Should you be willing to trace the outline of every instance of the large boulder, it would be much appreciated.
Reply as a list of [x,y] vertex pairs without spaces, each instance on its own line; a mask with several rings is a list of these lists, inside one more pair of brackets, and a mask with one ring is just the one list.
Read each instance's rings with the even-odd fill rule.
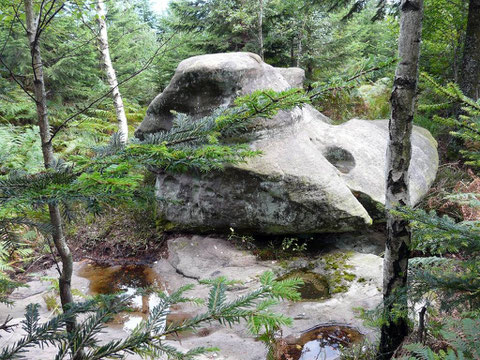
[[[156,192],[164,200],[159,203],[160,214],[165,221],[178,228],[193,230],[221,230],[230,228],[268,234],[309,233],[348,231],[360,228],[372,223],[372,217],[379,215],[376,205],[385,201],[385,158],[388,135],[388,123],[385,119],[376,121],[354,119],[340,125],[332,125],[330,120],[311,106],[281,112],[272,119],[262,119],[256,129],[256,135],[250,144],[251,148],[261,150],[263,154],[243,164],[228,167],[225,171],[206,174],[175,174],[157,173]],[[197,117],[205,116],[218,107],[231,105],[235,97],[260,89],[283,90],[301,85],[304,75],[300,68],[280,70],[262,62],[258,55],[247,53],[231,53],[198,56],[182,61],[166,90],[156,97],[148,108],[145,119],[135,133],[140,138],[146,133],[168,130],[172,123],[171,109]],[[412,138],[413,147],[410,177],[411,205],[417,204],[427,192],[435,177],[438,165],[436,142],[426,130],[415,126]]]
[[290,67],[292,68],[275,68],[285,79],[292,88],[302,88],[305,80],[305,72],[303,69],[295,67]]
[[[226,53],[197,56],[186,59],[179,64],[169,85],[152,102],[148,108],[145,118],[134,134],[141,138],[144,133],[150,133],[171,129],[173,117],[171,111],[189,114],[195,117],[201,117],[209,114],[218,107],[231,105],[236,97],[248,94],[254,91],[269,88],[281,91],[290,87],[289,82],[274,68],[264,63],[258,55],[250,53]],[[294,83],[298,83],[298,75],[291,74],[291,79]]]

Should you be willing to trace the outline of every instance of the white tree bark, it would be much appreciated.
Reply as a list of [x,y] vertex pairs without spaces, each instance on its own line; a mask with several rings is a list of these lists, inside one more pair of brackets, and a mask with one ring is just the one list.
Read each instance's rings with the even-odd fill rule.
[[[388,318],[394,308],[402,308],[406,310],[407,306],[406,292],[409,248],[411,236],[407,221],[393,215],[388,211],[401,206],[406,206],[410,205],[408,187],[409,167],[411,156],[411,137],[417,87],[423,12],[423,0],[402,0],[400,7],[401,14],[399,42],[398,48],[400,61],[397,66],[392,94],[390,99],[392,111],[389,123],[389,138],[387,150],[386,175],[387,238],[384,259],[383,290],[385,314]],[[379,359],[390,359],[409,331],[407,313],[394,322],[389,319],[388,323],[382,326],[379,353]]]
[[259,54],[263,61],[264,59],[264,51],[263,30],[263,24],[264,4],[264,0],[259,0],[259,7],[258,28],[259,48]]
[[98,39],[98,44],[101,54],[102,66],[107,76],[108,84],[111,90],[115,110],[118,123],[118,134],[122,143],[126,143],[128,138],[128,126],[122,98],[118,87],[118,83],[115,71],[113,67],[110,55],[106,22],[105,20],[106,16],[106,8],[103,0],[97,0],[97,5],[96,9],[97,13],[97,20],[99,28]]

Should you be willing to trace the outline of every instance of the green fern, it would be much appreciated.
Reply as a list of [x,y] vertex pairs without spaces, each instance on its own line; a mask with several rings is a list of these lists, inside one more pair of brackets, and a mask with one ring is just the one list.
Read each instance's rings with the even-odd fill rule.
[[432,350],[424,345],[414,343],[416,344],[411,344],[405,345],[405,349],[412,353],[414,356],[406,357],[402,357],[401,360],[420,360],[418,359],[425,360],[467,360],[461,352],[456,353],[453,349],[448,349],[447,351],[441,350],[437,353]]
[[428,360],[455,360],[480,359],[480,350],[478,347],[478,336],[480,333],[480,317],[478,316],[465,318],[460,321],[457,319],[448,319],[446,322],[441,334],[444,339],[449,345],[449,349],[436,352],[424,345],[416,343],[405,345],[404,348],[410,352],[415,357],[402,357],[401,360],[413,360],[417,359]]
[[0,125],[0,142],[2,145],[0,148],[0,176],[7,174],[13,170],[20,171],[26,171],[32,173],[39,171],[43,166],[43,160],[40,145],[40,139],[37,127],[17,127],[10,125]]

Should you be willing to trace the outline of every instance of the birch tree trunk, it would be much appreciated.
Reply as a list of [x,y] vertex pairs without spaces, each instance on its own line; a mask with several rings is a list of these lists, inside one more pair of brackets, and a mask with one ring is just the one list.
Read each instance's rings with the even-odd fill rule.
[[97,5],[96,9],[97,13],[97,20],[99,28],[98,39],[98,43],[101,55],[102,65],[107,76],[108,84],[111,90],[112,96],[118,124],[118,132],[121,142],[125,144],[128,138],[128,126],[126,117],[122,98],[118,87],[118,83],[115,71],[113,67],[110,55],[108,41],[107,28],[105,19],[106,15],[106,8],[103,0],[97,0]]
[[[27,32],[31,54],[32,62],[32,68],[34,76],[34,88],[38,123],[40,130],[41,144],[45,168],[48,169],[54,166],[54,154],[52,144],[50,140],[50,129],[43,71],[43,65],[40,50],[39,38],[37,30],[38,22],[33,9],[33,0],[24,0],[26,18]],[[71,290],[71,281],[73,270],[73,261],[71,253],[64,236],[62,219],[58,205],[54,204],[49,204],[49,210],[50,220],[53,227],[53,240],[61,260],[62,266],[59,282],[60,297],[62,306],[64,310],[68,304],[73,302],[73,298]],[[70,322],[67,326],[67,331],[72,332],[75,326],[75,322]]]
[[305,5],[302,24],[300,29],[299,30],[298,34],[297,55],[295,67],[300,67],[301,63],[301,59],[303,55],[303,44],[305,28],[308,14],[308,7]]
[[467,25],[466,34],[463,57],[461,75],[460,88],[465,95],[475,100],[479,98],[480,78],[480,0],[470,0],[469,5]]
[[[388,211],[399,206],[409,206],[409,193],[408,188],[409,166],[411,158],[411,137],[417,87],[423,12],[423,0],[402,0],[400,7],[401,14],[399,42],[398,48],[400,61],[397,66],[391,99],[391,117],[389,123],[389,137],[387,150],[386,177],[387,240],[384,258],[383,281],[383,291],[384,307],[387,323],[382,326],[378,359],[390,359],[409,331],[407,315],[407,302],[406,293],[408,262],[410,254],[409,248],[411,236],[407,221],[393,215]],[[392,320],[393,309],[405,310],[398,318]]]
[[259,0],[259,9],[258,28],[259,48],[259,54],[262,60],[264,60],[264,52],[263,31],[263,22],[264,4],[264,0]]
[[295,36],[292,36],[290,46],[290,66],[293,67],[295,66],[295,51],[294,47],[295,43]]
[[297,53],[296,63],[295,65],[296,67],[300,67],[301,59],[303,51],[303,46],[302,42],[303,40],[304,22],[302,26],[302,27],[298,34]]

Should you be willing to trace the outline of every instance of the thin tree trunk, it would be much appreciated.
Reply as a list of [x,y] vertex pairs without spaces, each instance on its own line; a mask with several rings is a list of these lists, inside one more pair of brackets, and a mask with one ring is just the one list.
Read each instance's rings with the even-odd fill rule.
[[259,8],[258,28],[259,48],[259,54],[263,61],[264,59],[264,52],[263,33],[263,22],[264,4],[264,0],[259,0],[259,4],[260,10]]
[[427,309],[427,308],[426,304],[425,307],[424,305],[419,313],[419,318],[418,335],[417,340],[418,342],[423,344],[425,339],[425,317]]
[[38,40],[36,36],[37,28],[37,22],[33,10],[33,4],[32,0],[24,0],[25,7],[27,30],[27,35],[30,47],[31,57],[31,64],[34,76],[34,87],[38,124],[40,129],[41,145],[45,168],[50,168],[54,162],[53,149],[50,141],[50,131],[45,87],[43,73],[43,65]]
[[470,0],[469,5],[467,25],[461,73],[460,88],[465,95],[475,100],[479,98],[480,74],[480,0]]
[[295,38],[293,35],[291,39],[290,50],[290,66],[295,66],[295,60],[294,43]]
[[118,125],[118,133],[122,143],[126,143],[128,138],[128,126],[122,98],[118,87],[118,83],[115,71],[113,67],[110,55],[108,41],[107,28],[105,19],[106,15],[106,8],[103,0],[97,0],[97,6],[96,8],[98,17],[97,20],[99,28],[98,38],[98,42],[101,55],[102,65],[107,76],[107,80],[112,93],[113,103],[115,108]]
[[303,39],[304,23],[298,34],[297,54],[297,55],[295,67],[300,67],[301,59],[303,51],[303,45],[302,43]]
[[[40,50],[39,39],[37,33],[37,20],[34,14],[33,7],[33,0],[24,0],[28,38],[31,52],[32,62],[32,67],[34,75],[34,86],[38,123],[40,130],[41,144],[45,168],[50,168],[54,166],[54,154],[52,144],[50,140],[50,129],[48,115],[47,100],[43,72],[43,65]],[[64,311],[68,304],[73,303],[73,298],[71,290],[71,280],[73,269],[73,261],[71,253],[65,240],[62,224],[62,219],[58,205],[50,204],[49,207],[50,220],[54,229],[53,234],[53,240],[62,262],[62,268],[59,280],[59,286],[61,302]],[[72,322],[67,325],[67,331],[72,332],[76,323]]]
[[[401,14],[399,42],[399,55],[400,61],[397,66],[391,100],[392,113],[389,123],[389,138],[387,151],[386,172],[386,191],[387,231],[386,248],[384,258],[383,289],[384,307],[387,323],[382,326],[378,359],[390,359],[409,331],[407,313],[407,299],[405,294],[407,282],[408,259],[410,254],[409,246],[411,237],[408,222],[390,213],[389,210],[409,205],[408,179],[411,156],[411,136],[418,76],[423,10],[423,0],[402,0],[400,7]],[[394,321],[390,318],[393,309],[404,309],[404,314]]]
[[308,13],[308,8],[306,5],[305,8],[303,16],[303,20],[302,25],[298,33],[297,55],[296,63],[295,67],[300,67],[302,55],[303,55],[303,41],[305,29]]

